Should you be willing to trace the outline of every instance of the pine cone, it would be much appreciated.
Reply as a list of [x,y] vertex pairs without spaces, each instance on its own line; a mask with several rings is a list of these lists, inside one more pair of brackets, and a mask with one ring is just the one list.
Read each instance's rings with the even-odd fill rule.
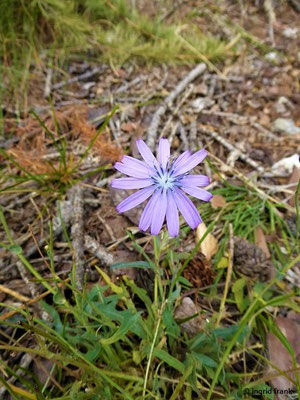
[[206,258],[202,253],[198,253],[200,254],[195,255],[183,272],[183,276],[192,284],[197,288],[199,288],[213,284],[214,275],[212,271],[211,263]]
[[265,254],[260,248],[253,244],[239,237],[234,237],[234,264],[233,266],[236,271],[251,278],[259,280],[265,282],[273,278],[275,271],[274,267],[271,261],[267,259]]

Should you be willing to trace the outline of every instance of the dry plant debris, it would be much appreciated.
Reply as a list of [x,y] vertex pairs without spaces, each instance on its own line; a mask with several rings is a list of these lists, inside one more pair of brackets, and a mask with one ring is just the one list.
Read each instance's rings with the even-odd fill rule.
[[[269,332],[267,336],[267,342],[269,354],[269,358],[272,364],[268,373],[276,375],[271,380],[272,386],[281,390],[286,390],[290,389],[295,390],[295,385],[290,382],[296,382],[296,374],[299,380],[299,371],[295,371],[295,366],[292,360],[291,354],[274,333]],[[281,333],[286,339],[294,352],[296,364],[299,364],[300,352],[299,346],[300,326],[297,322],[289,318],[277,317],[275,323],[278,327]],[[276,397],[279,400],[281,397],[279,393]],[[285,375],[277,375],[282,371]]]
[[[269,377],[273,386],[292,387],[286,376],[274,377],[278,370],[266,372],[266,361],[254,354],[256,347],[261,352],[269,325],[264,320],[272,317],[297,354],[297,324],[285,316],[291,308],[298,310],[299,263],[295,263],[283,277],[280,270],[297,256],[297,242],[299,225],[295,205],[295,195],[299,179],[299,62],[296,51],[300,35],[286,31],[295,13],[287,2],[275,2],[273,11],[269,2],[226,2],[213,7],[209,1],[202,14],[187,2],[176,5],[168,19],[191,11],[193,23],[211,29],[213,33],[238,44],[239,57],[216,66],[222,74],[201,64],[197,66],[139,66],[127,64],[120,67],[100,65],[80,60],[70,63],[68,77],[55,71],[45,71],[45,81],[32,81],[28,101],[47,129],[31,115],[21,112],[19,120],[9,106],[4,107],[4,135],[0,142],[1,150],[0,204],[15,243],[12,249],[0,248],[1,294],[2,305],[0,343],[19,343],[37,351],[34,335],[23,339],[18,327],[11,339],[12,328],[4,323],[14,321],[22,314],[47,321],[49,314],[35,305],[44,299],[68,324],[73,318],[60,297],[63,292],[70,302],[70,276],[76,256],[78,293],[91,293],[89,301],[95,300],[96,307],[107,298],[110,325],[92,338],[93,352],[102,340],[114,341],[124,320],[129,321],[132,315],[145,323],[151,341],[138,338],[137,320],[121,340],[108,345],[114,355],[116,347],[127,350],[116,362],[118,373],[127,375],[135,391],[149,367],[150,376],[165,377],[159,383],[162,396],[168,397],[172,390],[178,399],[191,398],[191,386],[183,383],[188,381],[189,361],[196,365],[195,376],[201,376],[201,398],[225,398],[233,390],[238,399],[243,396],[238,387]],[[143,137],[153,146],[160,135],[169,139],[174,153],[206,147],[210,152],[209,161],[197,169],[195,173],[209,175],[212,183],[208,189],[216,193],[210,205],[200,207],[202,218],[212,230],[195,251],[195,246],[207,229],[204,223],[199,225],[195,237],[182,223],[180,239],[171,241],[161,238],[159,255],[151,236],[137,231],[136,226],[143,208],[119,216],[113,207],[131,192],[114,192],[109,185],[114,176],[112,164],[126,154],[137,155],[134,145],[136,138]],[[53,364],[42,358],[21,353],[19,358],[13,358],[1,347],[1,368],[19,366],[35,371],[40,381],[64,396],[63,389],[90,373],[81,366],[65,367],[60,360],[55,362],[63,372],[64,379],[51,372]],[[284,371],[291,369],[291,360],[281,341],[269,332],[267,338],[270,361]],[[267,306],[249,322],[245,317],[261,293],[260,288],[272,283],[276,274],[280,277],[267,293],[264,301],[276,299],[276,305]],[[41,289],[40,280],[28,273],[17,259],[19,247],[39,275],[53,288],[57,284],[59,296],[53,300],[52,291]],[[119,107],[74,174],[70,174],[116,102]],[[165,295],[185,262],[188,262],[174,288],[173,299],[162,302],[152,322],[156,296]],[[166,291],[157,286],[157,276],[149,266],[149,260],[160,267]],[[96,358],[95,365],[108,371],[114,371],[113,359]],[[90,331],[80,331],[82,341],[94,330],[89,321],[77,321],[76,330],[87,325]],[[67,169],[61,171],[62,157],[56,146],[59,141],[65,145]],[[89,394],[97,381],[94,374],[83,389]],[[52,96],[52,105],[37,100],[42,93]],[[0,227],[0,242],[9,246],[7,233]],[[154,391],[155,383],[149,377],[146,388]],[[250,329],[234,336],[243,323]],[[18,388],[22,383],[11,378],[8,382]],[[274,40],[277,50],[269,49],[269,39]],[[49,176],[47,191],[43,189],[45,175]],[[5,387],[1,387],[0,393],[10,399]],[[229,387],[228,392],[222,383],[223,373]],[[78,331],[72,331],[68,339],[73,341]],[[121,379],[109,378],[125,388]],[[57,355],[61,350],[57,344],[52,347]],[[55,312],[51,324],[59,323]],[[109,268],[116,263],[122,264],[120,268]],[[80,189],[72,201],[71,193]],[[103,275],[98,273],[97,266],[102,267]],[[294,370],[288,376],[295,381]],[[74,255],[69,245],[73,239]],[[5,152],[14,160],[14,164],[6,157]],[[233,23],[227,23],[226,12]],[[229,348],[232,354],[223,358]]]
[[[215,237],[210,233],[208,233],[206,237],[202,241],[200,245],[200,250],[201,252],[205,257],[207,261],[210,261],[211,259],[216,253],[218,249],[218,243]],[[204,222],[203,222],[197,227],[196,232],[196,234],[195,239],[196,243],[200,241],[203,236],[206,232],[207,228]]]

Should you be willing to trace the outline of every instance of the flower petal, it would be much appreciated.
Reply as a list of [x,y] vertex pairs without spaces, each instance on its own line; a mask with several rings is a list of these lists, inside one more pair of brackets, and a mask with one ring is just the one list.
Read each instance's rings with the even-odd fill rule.
[[175,237],[178,236],[179,232],[179,218],[178,211],[175,200],[173,194],[171,190],[168,190],[167,197],[167,206],[166,217],[168,230],[171,237]]
[[135,178],[149,178],[154,172],[154,170],[149,167],[146,163],[129,156],[123,156],[121,162],[119,162],[115,163],[114,167],[119,171],[127,175],[131,176]]
[[153,212],[152,220],[151,225],[151,234],[153,235],[157,235],[161,229],[166,215],[167,205],[167,195],[165,190],[163,190],[163,191],[160,195],[158,200],[155,205]]
[[180,181],[180,183],[186,186],[206,186],[210,183],[210,179],[208,176],[204,175],[186,175],[188,176],[184,176]]
[[177,176],[185,173],[189,171],[199,164],[207,155],[207,151],[203,149],[201,149],[188,158],[186,162],[180,162],[180,165],[177,165],[174,171],[173,176]]
[[142,189],[134,193],[121,202],[116,208],[119,213],[121,213],[129,210],[135,207],[144,201],[149,197],[150,197],[153,192],[155,189],[154,185]]
[[158,169],[159,165],[155,157],[148,146],[147,145],[142,139],[139,139],[135,141],[139,152],[146,163],[151,167],[156,166]]
[[153,195],[146,205],[142,213],[139,223],[139,229],[143,231],[147,231],[151,224],[153,216],[153,211],[157,202],[160,197],[160,193],[157,189],[157,191],[155,191]]
[[192,229],[195,229],[202,221],[202,220],[196,208],[189,198],[179,189],[175,189],[173,193],[176,204],[181,213],[188,224]]
[[125,165],[134,167],[147,171],[149,171],[149,173],[153,173],[155,172],[154,168],[151,168],[148,164],[143,161],[137,159],[133,157],[125,155],[124,157],[123,155],[121,162]]
[[170,158],[170,145],[168,139],[162,138],[161,138],[159,143],[158,156],[158,160],[161,166],[165,169]]
[[180,156],[175,159],[172,168],[173,166],[173,170],[174,169],[183,165],[191,156],[191,152],[188,150],[187,150],[180,155]]
[[190,195],[199,199],[206,202],[210,201],[213,196],[211,193],[205,190],[201,189],[197,187],[185,186],[186,185],[182,186],[182,190],[183,190]]
[[131,178],[118,178],[120,179],[115,179],[111,182],[111,186],[112,188],[121,189],[138,189],[142,188],[147,187],[153,184],[153,183],[152,179],[148,178],[147,179]]
[[139,170],[134,167],[130,167],[120,162],[116,162],[118,163],[115,163],[114,168],[120,172],[121,172],[129,176],[136,178],[144,179],[149,178],[149,173],[141,170]]

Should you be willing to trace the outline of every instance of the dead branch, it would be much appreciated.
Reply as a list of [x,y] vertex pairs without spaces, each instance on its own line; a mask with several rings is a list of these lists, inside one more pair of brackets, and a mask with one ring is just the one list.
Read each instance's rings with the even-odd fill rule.
[[72,188],[72,194],[73,214],[71,220],[72,220],[71,233],[73,247],[75,268],[75,275],[76,285],[79,290],[81,290],[83,285],[84,265],[84,238],[83,207],[83,188],[78,184]]
[[108,253],[107,249],[90,236],[85,234],[84,239],[84,245],[85,249],[95,256],[100,260],[102,264],[108,266],[113,264],[114,260],[112,255]]
[[205,130],[201,128],[201,132],[210,136],[221,144],[230,151],[235,153],[238,157],[252,167],[256,169],[259,173],[264,173],[264,168],[260,166],[257,162],[253,160],[248,156],[240,151],[240,150],[236,148],[224,138],[219,135],[219,134],[213,131],[209,130]]
[[181,80],[174,90],[169,94],[165,100],[164,104],[161,105],[154,114],[150,125],[147,132],[147,143],[150,148],[154,150],[157,134],[157,132],[160,122],[161,118],[172,104],[176,98],[187,86],[190,83],[200,75],[206,70],[206,65],[203,63],[197,65],[194,69],[187,74],[183,80]]
[[51,84],[53,73],[53,72],[52,68],[48,68],[45,82],[44,93],[44,98],[48,98],[50,96],[51,92]]
[[193,120],[190,124],[189,136],[190,140],[190,147],[191,151],[194,151],[196,147],[197,137],[197,125],[196,120]]
[[159,138],[162,138],[169,127],[172,121],[174,116],[176,116],[182,107],[185,102],[191,94],[195,88],[192,86],[188,88],[188,89],[183,95],[181,99],[178,103],[175,109],[171,109],[171,114],[161,132],[159,136]]
[[105,66],[98,66],[100,67],[96,67],[89,71],[87,71],[79,75],[63,81],[57,83],[52,85],[52,90],[54,90],[62,88],[62,87],[79,81],[86,80],[103,71],[104,67]]
[[[32,355],[28,353],[24,353],[19,364],[20,370],[17,375],[21,377],[25,375],[25,372],[28,367],[32,361],[33,360],[33,356]],[[3,396],[7,390],[6,386],[2,385],[4,386],[0,387],[0,399],[4,398],[3,397]],[[7,383],[10,384],[14,384],[17,378],[16,376],[12,376],[8,379]]]
[[275,47],[274,30],[274,24],[276,20],[276,18],[273,5],[272,0],[264,0],[264,7],[266,12],[268,16],[269,23],[268,24],[268,31],[269,39],[273,47],[274,45]]

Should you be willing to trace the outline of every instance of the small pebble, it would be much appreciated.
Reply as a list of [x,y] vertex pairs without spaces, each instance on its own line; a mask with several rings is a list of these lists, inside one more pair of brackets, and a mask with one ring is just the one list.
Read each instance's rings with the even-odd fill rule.
[[300,128],[296,126],[293,120],[284,118],[277,118],[273,123],[273,128],[276,132],[280,132],[285,133],[291,135],[299,134],[300,132]]
[[290,39],[297,39],[298,29],[296,28],[286,27],[288,28],[285,28],[283,32],[283,36]]

